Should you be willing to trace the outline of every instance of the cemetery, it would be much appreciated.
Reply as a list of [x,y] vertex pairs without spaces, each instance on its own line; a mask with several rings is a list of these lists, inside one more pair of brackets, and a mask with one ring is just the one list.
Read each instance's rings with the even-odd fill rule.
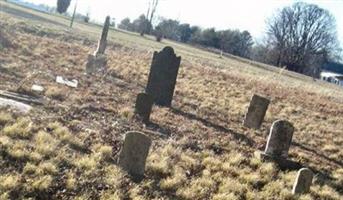
[[[33,11],[22,11],[60,21],[55,25],[42,21],[37,25],[34,19],[24,19],[1,11],[0,27],[7,44],[0,51],[0,199],[216,199],[329,199],[340,200],[343,196],[343,91],[337,86],[315,81],[310,78],[277,69],[271,66],[261,67],[232,58],[221,58],[213,53],[169,41],[158,43],[147,36],[143,37],[111,29],[107,16],[102,27],[75,23],[79,27],[72,31],[65,28],[66,20]],[[10,7],[22,9],[6,3]]]

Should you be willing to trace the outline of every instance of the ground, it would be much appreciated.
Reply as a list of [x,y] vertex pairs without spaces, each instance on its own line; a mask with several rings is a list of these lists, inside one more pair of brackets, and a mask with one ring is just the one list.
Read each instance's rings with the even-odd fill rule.
[[[77,23],[70,30],[68,20],[63,17],[36,12],[0,1],[0,89],[31,94],[30,87],[35,83],[46,88],[42,95],[48,103],[40,107],[36,105],[26,116],[8,108],[2,108],[0,112],[0,199],[233,199],[343,199],[343,139],[342,135],[343,125],[343,90],[337,86],[277,68],[234,57],[224,57],[186,45],[166,40],[159,43],[149,36],[141,37],[137,34],[114,30],[109,32],[109,42],[106,52],[108,59],[108,70],[107,74],[89,76],[84,73],[88,54],[94,51],[101,32],[100,26]],[[133,109],[136,96],[145,89],[153,52],[165,46],[172,46],[182,59],[174,97],[171,108],[153,107],[150,125],[144,125],[133,117]],[[315,171],[315,178],[309,194],[294,196],[290,193],[297,171],[282,171],[272,163],[261,162],[257,152],[264,150],[270,125],[277,119],[286,119],[293,123],[296,128],[289,154],[291,160],[300,162]],[[131,130],[140,131],[152,138],[153,143],[148,156],[145,176],[142,182],[133,182],[128,174],[115,164],[126,132]],[[268,97],[271,101],[265,120],[260,130],[247,129],[241,125],[251,97],[255,93]],[[72,88],[55,83],[57,75],[80,81],[78,87]]]

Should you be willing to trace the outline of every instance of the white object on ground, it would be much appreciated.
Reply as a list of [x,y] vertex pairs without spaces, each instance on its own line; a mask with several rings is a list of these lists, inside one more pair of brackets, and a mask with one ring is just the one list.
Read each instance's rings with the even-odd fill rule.
[[23,113],[28,113],[32,108],[31,106],[26,104],[9,99],[1,98],[0,96],[0,107],[6,107],[8,106],[17,110]]
[[78,81],[75,79],[74,79],[70,81],[66,79],[65,79],[61,76],[57,76],[56,78],[56,82],[62,84],[75,88],[77,88],[78,85]]
[[32,84],[31,90],[34,91],[39,92],[43,92],[44,91],[44,87],[43,87],[39,85],[34,84],[33,86]]

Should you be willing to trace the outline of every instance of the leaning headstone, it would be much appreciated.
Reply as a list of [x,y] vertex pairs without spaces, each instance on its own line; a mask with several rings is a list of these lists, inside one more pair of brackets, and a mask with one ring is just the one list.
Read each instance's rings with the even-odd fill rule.
[[110,23],[110,16],[107,16],[104,24],[101,36],[99,40],[97,49],[94,54],[94,55],[103,54],[105,53],[105,51],[107,44],[107,37],[109,29]]
[[288,157],[288,153],[292,140],[294,129],[293,125],[289,122],[285,120],[276,120],[272,125],[268,138],[267,144],[264,153],[273,157],[279,157],[286,158]]
[[180,67],[181,57],[177,57],[172,47],[166,47],[160,52],[154,52],[148,82],[146,89],[147,94],[153,95],[154,101],[157,105],[170,107],[173,97],[175,87],[179,68]]
[[259,129],[262,123],[269,105],[270,101],[270,100],[263,97],[257,95],[253,95],[252,100],[251,98],[250,104],[243,123],[244,126],[250,128]]
[[101,36],[99,40],[97,48],[93,55],[88,55],[88,58],[86,66],[86,72],[87,74],[91,74],[99,72],[104,72],[106,69],[107,62],[107,58],[104,53],[107,45],[107,37],[109,29],[110,23],[110,16],[107,16],[104,24]]
[[301,164],[287,159],[288,157],[288,153],[292,140],[294,129],[293,125],[289,122],[284,120],[278,120],[273,123],[273,124],[270,131],[267,142],[266,147],[264,152],[259,155],[261,155],[261,159],[269,161],[272,161],[277,163],[281,169],[290,169],[292,170],[301,168]]
[[146,93],[139,93],[137,97],[135,107],[135,114],[136,114],[141,118],[143,122],[148,123],[149,121],[152,108],[153,104],[153,97],[150,95]]
[[145,169],[146,159],[148,155],[149,149],[152,143],[150,138],[142,133],[138,132],[128,132],[127,134],[126,132],[124,143],[119,155],[118,163],[120,167],[121,167],[126,171],[132,176],[134,180],[139,181],[144,177],[144,173]]
[[295,194],[300,194],[307,193],[310,191],[310,187],[312,183],[313,176],[313,172],[309,169],[307,168],[303,168],[299,170],[295,181],[293,187],[292,193]]

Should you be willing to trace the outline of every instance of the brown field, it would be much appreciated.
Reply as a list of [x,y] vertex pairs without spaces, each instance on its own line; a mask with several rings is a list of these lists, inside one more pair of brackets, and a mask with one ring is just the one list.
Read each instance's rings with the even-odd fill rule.
[[[106,53],[108,57],[108,73],[102,76],[88,76],[84,74],[87,55],[95,50],[101,27],[76,22],[73,29],[68,28],[68,20],[59,16],[43,14],[0,1],[0,64],[0,89],[28,93],[33,83],[41,85],[46,89],[43,95],[49,103],[43,106],[36,106],[28,115],[21,115],[8,108],[0,109],[0,199],[197,199],[343,199],[343,88],[277,68],[232,57],[221,58],[217,55],[186,45],[166,40],[159,44],[151,37],[141,37],[136,34],[115,30],[110,31]],[[152,124],[144,125],[133,118],[133,108],[136,95],[144,90],[146,84],[153,52],[168,45],[174,47],[176,54],[182,57],[172,108],[154,107],[151,118]],[[262,163],[255,152],[264,149],[270,125],[277,119],[286,119],[293,123],[296,129],[289,154],[291,159],[310,167],[316,174],[309,194],[293,197],[291,190],[297,171],[281,171],[273,163]],[[132,130],[142,131],[154,140],[148,157],[145,178],[141,183],[132,182],[127,174],[115,165],[125,132]],[[242,121],[251,97],[255,92],[272,99],[264,122],[260,131],[242,127]],[[79,80],[79,88],[72,88],[55,83],[56,75]]]

